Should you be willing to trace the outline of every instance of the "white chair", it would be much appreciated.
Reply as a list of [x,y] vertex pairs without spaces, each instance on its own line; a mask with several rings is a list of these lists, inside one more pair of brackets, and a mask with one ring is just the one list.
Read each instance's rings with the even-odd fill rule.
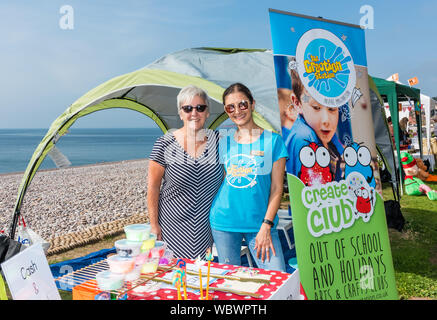
[[292,249],[295,247],[294,242],[292,245],[288,232],[293,226],[292,218],[289,214],[289,213],[288,209],[279,209],[277,213],[279,219],[278,222],[276,229],[284,232],[289,248]]

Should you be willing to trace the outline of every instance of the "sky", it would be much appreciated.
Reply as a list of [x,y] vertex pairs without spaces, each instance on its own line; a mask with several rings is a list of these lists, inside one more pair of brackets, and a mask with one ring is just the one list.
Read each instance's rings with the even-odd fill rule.
[[[345,22],[358,25],[366,13],[359,10],[366,5],[373,9],[373,29],[365,30],[368,71],[371,76],[386,78],[397,72],[402,83],[415,76],[420,80],[417,86],[426,95],[437,96],[437,43],[434,38],[437,30],[435,15],[437,2],[433,0],[403,1],[385,0],[373,1],[343,0],[231,1],[188,0],[182,1],[114,0],[3,0],[0,4],[0,61],[2,76],[0,80],[0,128],[49,128],[52,122],[71,104],[91,89],[114,77],[137,70],[167,54],[187,48],[208,46],[213,47],[272,48],[268,10],[270,8]],[[137,112],[125,110],[111,110],[98,112],[78,120],[73,127],[156,127],[148,117],[139,117]],[[70,6],[73,20],[69,20],[72,29],[65,29],[67,12],[60,10],[66,5]]]

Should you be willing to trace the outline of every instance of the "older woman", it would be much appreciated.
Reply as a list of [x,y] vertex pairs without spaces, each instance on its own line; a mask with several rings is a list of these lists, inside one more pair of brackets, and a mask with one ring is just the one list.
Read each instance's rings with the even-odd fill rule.
[[177,104],[179,115],[183,123],[183,127],[168,133],[157,139],[150,156],[148,175],[148,193],[147,198],[150,222],[153,233],[157,234],[158,239],[164,240],[177,257],[191,258],[204,257],[207,248],[212,246],[213,240],[208,219],[210,207],[215,195],[219,188],[224,175],[222,166],[219,162],[218,155],[218,133],[209,129],[204,129],[204,125],[209,113],[209,102],[207,94],[201,89],[194,86],[189,86],[182,89],[177,97]]

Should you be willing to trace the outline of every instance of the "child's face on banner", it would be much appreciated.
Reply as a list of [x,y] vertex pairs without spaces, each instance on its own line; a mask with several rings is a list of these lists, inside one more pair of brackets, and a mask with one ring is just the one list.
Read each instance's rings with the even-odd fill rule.
[[300,98],[300,102],[298,102],[296,98],[294,102],[298,107],[300,113],[304,118],[307,123],[315,132],[324,146],[328,148],[328,144],[331,140],[335,133],[337,129],[338,121],[338,108],[333,107],[329,107],[322,105],[312,98],[306,90],[304,90]]

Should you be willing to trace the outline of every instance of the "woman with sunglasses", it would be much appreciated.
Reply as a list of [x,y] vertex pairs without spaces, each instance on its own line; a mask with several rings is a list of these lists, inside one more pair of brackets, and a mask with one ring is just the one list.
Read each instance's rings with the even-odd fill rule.
[[210,207],[223,179],[223,169],[218,158],[218,133],[204,127],[205,122],[209,115],[209,103],[207,94],[201,89],[194,86],[189,86],[182,89],[177,97],[178,112],[183,124],[182,128],[171,130],[163,136],[157,139],[149,158],[147,203],[151,227],[151,232],[156,234],[158,239],[164,240],[177,257],[194,259],[199,256],[204,257],[207,248],[212,246],[213,241],[208,218]]
[[281,136],[268,130],[264,130],[255,124],[252,116],[255,106],[255,101],[249,89],[241,83],[236,83],[227,88],[223,94],[223,100],[225,111],[231,120],[236,124],[237,128],[221,139],[219,149],[220,161],[224,164],[226,175],[221,187],[214,200],[210,214],[210,221],[215,244],[218,252],[219,262],[234,265],[241,265],[240,253],[243,238],[246,242],[252,255],[255,259],[258,267],[266,269],[285,271],[285,264],[281,245],[276,227],[278,218],[276,216],[282,197],[285,162],[288,155]]

